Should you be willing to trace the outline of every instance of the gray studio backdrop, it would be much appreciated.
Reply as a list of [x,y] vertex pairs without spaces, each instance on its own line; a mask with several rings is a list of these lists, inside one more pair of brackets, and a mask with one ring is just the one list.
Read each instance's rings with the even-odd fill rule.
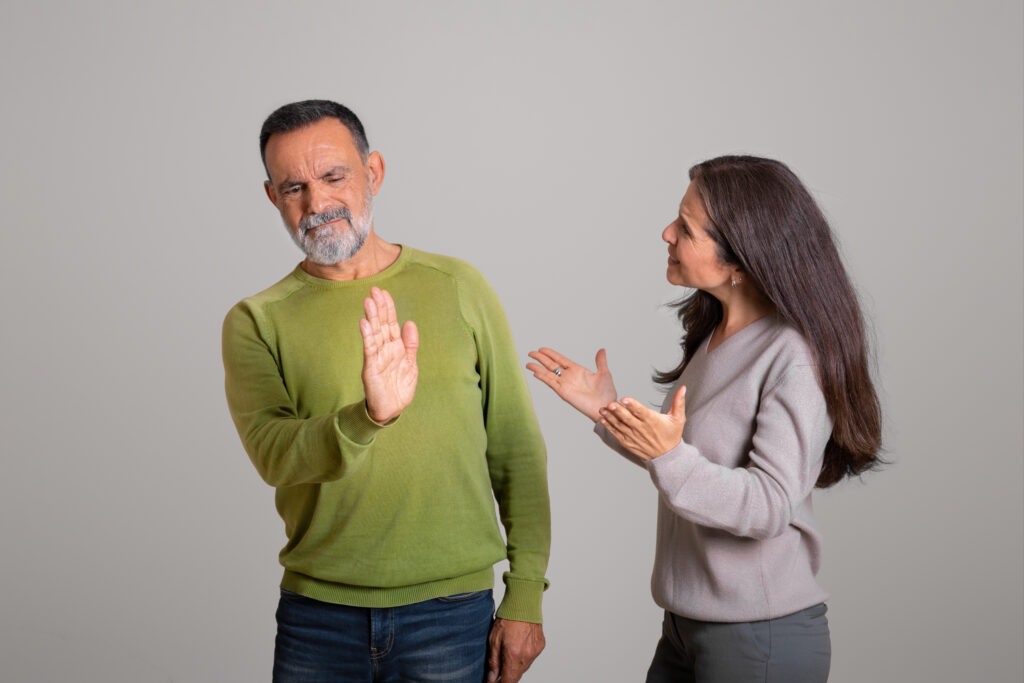
[[[815,508],[827,542],[822,582],[832,593],[833,681],[1021,681],[1022,667],[1022,12],[1021,2],[336,2],[325,3],[5,3],[0,30],[3,233],[2,411],[0,677],[4,681],[242,682],[269,680],[283,525],[234,432],[223,400],[219,334],[228,307],[282,277],[300,258],[262,192],[256,133],[264,115],[286,100],[331,97],[355,107],[388,165],[375,225],[385,239],[467,259],[485,273],[505,303],[520,354],[547,344],[585,363],[605,345],[621,394],[658,401],[649,373],[676,363],[678,326],[665,304],[682,294],[664,282],[663,228],[677,208],[690,163],[721,153],[748,152],[783,158],[808,183],[829,215],[875,331],[890,469],[817,495]],[[599,445],[583,419],[531,378],[536,408],[548,443],[554,524],[545,627],[549,645],[526,681],[641,681],[659,633],[660,614],[648,595],[657,497],[645,474]]]

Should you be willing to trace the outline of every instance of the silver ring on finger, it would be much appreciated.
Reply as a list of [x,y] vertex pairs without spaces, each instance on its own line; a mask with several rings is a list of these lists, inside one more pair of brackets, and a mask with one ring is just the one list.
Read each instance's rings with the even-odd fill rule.
[[556,376],[560,377],[562,373],[561,368],[561,367],[556,366],[556,368],[552,371]]

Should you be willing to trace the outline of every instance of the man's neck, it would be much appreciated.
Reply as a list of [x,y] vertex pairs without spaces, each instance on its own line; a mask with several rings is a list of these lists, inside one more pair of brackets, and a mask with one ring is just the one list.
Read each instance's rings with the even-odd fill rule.
[[338,281],[346,281],[365,278],[378,274],[394,263],[401,252],[401,247],[384,241],[371,231],[364,245],[355,255],[348,259],[331,265],[324,265],[313,263],[307,258],[301,265],[302,269],[310,275],[323,279]]

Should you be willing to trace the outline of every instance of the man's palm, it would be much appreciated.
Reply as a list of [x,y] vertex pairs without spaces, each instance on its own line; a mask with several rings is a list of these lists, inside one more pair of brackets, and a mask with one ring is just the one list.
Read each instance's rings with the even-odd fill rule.
[[363,338],[364,356],[362,376],[368,414],[374,421],[383,424],[395,419],[413,400],[418,378],[418,368],[416,359],[419,342],[416,324],[409,320],[399,329],[394,303],[388,292],[374,287],[371,291],[371,296],[364,300],[365,318],[360,320],[360,330]]

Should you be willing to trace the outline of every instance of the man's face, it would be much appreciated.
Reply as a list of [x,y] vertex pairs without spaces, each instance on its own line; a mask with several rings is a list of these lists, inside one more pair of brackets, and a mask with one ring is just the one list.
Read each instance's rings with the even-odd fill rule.
[[265,185],[268,197],[279,211],[286,226],[296,243],[313,263],[331,265],[349,259],[358,252],[372,229],[372,201],[383,179],[383,161],[377,152],[371,153],[364,162],[348,129],[339,120],[328,118],[293,131],[272,135],[266,145],[265,156],[269,179]]

